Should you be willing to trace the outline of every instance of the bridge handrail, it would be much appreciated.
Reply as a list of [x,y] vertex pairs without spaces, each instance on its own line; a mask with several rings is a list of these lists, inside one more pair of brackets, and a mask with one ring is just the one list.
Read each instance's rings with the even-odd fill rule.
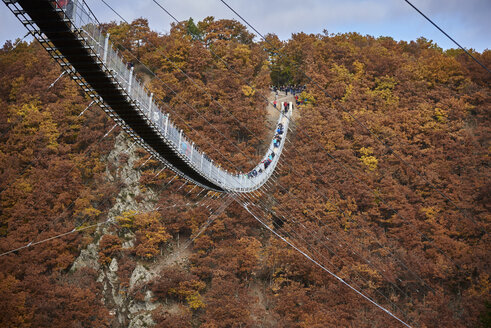
[[[128,96],[130,101],[153,129],[159,133],[163,139],[168,141],[177,154],[203,176],[216,183],[226,190],[231,191],[251,191],[257,189],[267,181],[275,168],[284,145],[284,138],[281,143],[278,152],[269,166],[258,177],[250,177],[242,173],[232,174],[213,164],[212,160],[202,152],[191,142],[187,138],[182,131],[177,128],[169,118],[169,114],[162,111],[153,98],[153,94],[139,81],[134,73],[134,68],[124,62],[118,51],[114,49],[108,35],[104,34],[99,27],[97,20],[84,2],[79,0],[74,0],[72,12],[67,12],[67,8],[62,8],[74,27],[78,29],[91,49],[99,58],[106,69],[107,74],[113,77]],[[272,141],[263,160],[267,158],[274,147]],[[288,118],[283,122],[285,134],[288,130]],[[278,122],[282,122],[285,114],[281,113]],[[287,115],[291,114],[292,105],[290,104]],[[260,164],[255,168],[258,172]]]

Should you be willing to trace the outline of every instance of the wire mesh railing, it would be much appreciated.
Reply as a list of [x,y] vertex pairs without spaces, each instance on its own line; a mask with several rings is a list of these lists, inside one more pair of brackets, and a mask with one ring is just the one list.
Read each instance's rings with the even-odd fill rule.
[[[90,49],[96,54],[107,74],[115,80],[127,96],[128,100],[145,120],[175,151],[180,157],[204,177],[220,186],[225,190],[238,192],[255,190],[264,184],[270,177],[278,161],[284,142],[279,145],[273,140],[263,160],[252,170],[246,174],[241,172],[234,174],[230,173],[215,165],[211,159],[197,148],[169,118],[169,114],[164,112],[153,98],[153,94],[140,82],[134,73],[134,68],[131,63],[126,63],[111,42],[108,34],[103,33],[96,19],[84,1],[74,0],[67,5],[61,6],[57,1],[57,6],[62,9],[66,17],[71,21],[72,29],[76,29],[83,37]],[[292,107],[290,102],[288,113],[280,113],[278,124],[282,124],[285,135],[288,130],[289,117]]]

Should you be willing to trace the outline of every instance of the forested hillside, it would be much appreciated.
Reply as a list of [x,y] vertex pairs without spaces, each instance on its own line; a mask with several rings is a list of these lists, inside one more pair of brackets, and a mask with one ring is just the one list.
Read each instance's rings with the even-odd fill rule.
[[[490,327],[490,231],[490,75],[459,50],[444,51],[426,39],[404,42],[355,34],[295,34],[287,42],[269,34],[266,41],[257,40],[240,22],[208,18],[196,24],[191,20],[174,25],[168,35],[151,31],[143,18],[128,24],[107,23],[103,26],[128,62],[181,129],[216,162],[231,171],[252,169],[262,157],[271,135],[266,99],[273,99],[269,85],[305,85],[301,105],[295,107],[292,125],[274,181],[251,199],[251,209],[267,226],[341,278],[414,327]],[[402,327],[401,323],[367,301],[272,234],[235,201],[222,212],[218,210],[228,197],[205,192],[178,178],[131,141],[95,104],[86,110],[91,101],[67,75],[57,79],[62,71],[37,42],[14,44],[7,42],[0,51],[0,253],[29,246],[0,257],[0,327]],[[472,54],[491,68],[491,51]],[[68,234],[45,242],[49,237]]]

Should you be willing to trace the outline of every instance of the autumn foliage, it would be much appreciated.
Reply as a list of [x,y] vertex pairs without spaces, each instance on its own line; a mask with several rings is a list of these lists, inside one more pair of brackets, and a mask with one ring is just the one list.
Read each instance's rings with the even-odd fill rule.
[[[152,32],[143,18],[128,24],[102,24],[126,60],[134,63],[137,76],[154,92],[155,98],[197,146],[230,171],[251,169],[262,156],[271,134],[266,99],[271,99],[269,85],[305,84],[304,104],[297,107],[275,181],[249,199],[250,209],[269,227],[340,278],[415,327],[489,327],[490,282],[489,271],[490,149],[489,76],[458,50],[444,51],[426,38],[408,42],[355,34],[294,34],[287,42],[269,34],[266,41],[259,41],[237,21],[208,18],[196,23],[192,19],[173,25],[168,34]],[[47,88],[62,72],[37,43],[21,43],[14,49],[8,41],[0,52],[0,253],[70,231],[77,232],[0,257],[0,327],[127,327],[129,304],[156,304],[151,313],[156,327],[399,327],[399,323],[273,235],[236,202],[214,215],[225,199],[186,184],[141,149],[115,151],[117,142],[128,139],[116,129],[103,139],[114,123],[95,106],[80,115],[90,102],[73,82],[64,76],[51,89]],[[150,278],[135,282],[135,267],[153,272]],[[472,53],[490,68],[491,52]],[[94,257],[91,265],[80,267],[79,258]],[[136,186],[123,177],[129,172],[137,174]],[[117,262],[117,276],[111,276],[110,265]],[[116,284],[120,287],[112,294],[107,289]],[[97,227],[76,231],[97,223],[105,223]],[[120,305],[114,295],[124,298]]]

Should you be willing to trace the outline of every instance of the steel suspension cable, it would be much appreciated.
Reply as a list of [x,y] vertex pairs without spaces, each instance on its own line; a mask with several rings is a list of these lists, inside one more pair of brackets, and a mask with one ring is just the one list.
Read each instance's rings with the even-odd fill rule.
[[107,219],[107,220],[91,225],[84,227],[77,227],[73,229],[70,231],[53,236],[39,241],[31,242],[26,245],[10,250],[0,254],[0,257],[8,255],[15,252],[35,246],[41,244],[45,243],[52,240],[56,239],[75,233],[81,232],[88,229],[99,226],[104,224],[113,223],[111,220]]
[[[390,284],[404,295],[409,298],[409,296],[397,286],[392,283],[382,271],[386,272],[385,270],[376,265],[362,255],[361,250],[356,251],[353,249],[353,245],[348,245],[348,241],[341,241],[337,236],[335,232],[324,223],[319,216],[308,209],[304,209],[302,214],[307,218],[307,213],[308,214],[317,221],[318,227],[326,229],[327,231],[331,233],[329,238],[325,237],[326,239],[331,241],[334,246],[336,241],[340,247],[342,242],[343,242],[348,250],[348,252],[357,257],[375,270],[379,272],[382,277]],[[394,258],[394,262],[398,262],[406,271],[412,275],[430,290],[434,291],[434,289],[430,286],[418,275],[412,270],[387,247],[382,245],[376,238],[371,238],[380,248],[386,250],[390,256]],[[286,213],[286,210],[279,207],[277,211],[271,209],[267,210],[270,213],[275,217],[279,218],[282,221],[287,222],[285,216],[292,217],[291,211]],[[368,237],[372,235],[367,233],[367,228],[362,227],[361,232],[366,232]],[[292,195],[296,205],[299,202],[294,199],[300,200],[296,196]],[[300,220],[298,224],[306,228]],[[281,215],[277,214],[284,212],[285,214]],[[361,244],[360,250],[364,247]],[[280,184],[277,185],[282,188]],[[334,240],[332,242],[330,237]],[[285,220],[281,219],[285,217]],[[351,239],[355,241],[357,239]],[[338,220],[341,224],[343,223]],[[265,206],[264,201],[263,204]],[[291,219],[295,221],[297,220]]]
[[[33,246],[39,244],[39,242],[34,241],[37,239],[32,239],[34,240],[30,242],[26,245],[0,254],[0,256],[3,256],[19,250]],[[79,199],[81,197],[79,197],[72,201],[72,202],[67,208],[64,212],[55,219],[50,222],[51,227],[58,221],[63,218],[63,217],[71,206],[75,203],[75,201]],[[40,236],[42,232],[44,232],[48,230],[46,228],[45,230],[40,232],[36,234],[36,237]],[[110,199],[106,198],[103,203],[100,204],[103,205]],[[46,242],[54,238],[48,238]],[[67,231],[67,233],[60,235],[63,236],[68,233]],[[104,221],[105,222],[109,220]],[[76,230],[76,229],[77,228],[73,229]],[[72,231],[75,232],[77,231]]]
[[[250,194],[243,194],[233,193],[237,196],[235,197],[240,197],[245,198],[252,202],[253,202],[255,198],[253,196],[252,199]],[[400,310],[397,305],[396,305],[386,296],[382,293],[379,291],[375,291],[380,294],[390,303],[395,307],[393,308],[397,308]],[[363,280],[365,280],[359,274],[355,274],[359,277]],[[335,254],[337,253],[333,251],[334,255]],[[330,248],[326,246],[328,249]],[[338,257],[340,256],[338,255],[337,255]],[[394,287],[398,288],[395,286],[394,286]],[[390,281],[389,283],[391,284]],[[341,259],[342,261],[342,258]]]
[[[430,289],[434,291],[434,289],[430,286],[420,277],[414,272],[400,259],[394,254],[390,250],[390,249],[380,244],[378,240],[374,238],[373,240],[382,248],[387,250],[391,255],[395,257],[402,266],[416,278]],[[342,210],[340,206],[333,202],[332,202],[322,194],[319,196],[323,197],[332,205],[345,216],[347,216],[344,210]],[[313,219],[315,217],[317,221],[321,226],[325,227],[325,225],[322,221],[316,214],[309,210],[305,210],[312,214]],[[286,193],[287,193],[295,199],[300,200],[297,196],[294,195],[288,190],[280,184],[277,185]],[[281,168],[282,162],[277,165]],[[298,176],[297,171],[292,172]],[[366,232],[366,227],[362,231]],[[439,248],[435,246],[436,249],[440,249]],[[361,213],[361,215],[366,216]],[[439,251],[443,252],[442,250]]]
[[317,261],[301,250],[285,238],[280,235],[259,218],[252,212],[248,208],[244,203],[237,199],[235,200],[262,225],[277,237],[294,249],[314,264],[346,286],[366,300],[390,316],[398,321],[406,327],[411,328],[411,326],[388,310],[357,289],[351,286],[351,285]]
[[[106,137],[107,137],[108,133],[107,133],[101,138],[100,138],[96,144],[91,144],[84,152],[81,158],[72,165],[68,171],[60,178],[62,179],[66,178],[81,162],[87,155],[91,153],[100,142]],[[65,208],[63,213],[62,214],[58,216],[58,219],[62,218],[71,208],[80,197],[80,196],[75,199]],[[34,209],[41,201],[41,199],[36,200],[34,204],[30,206]],[[24,174],[27,169],[33,166],[33,164],[30,164],[29,166],[25,168],[21,174]],[[61,182],[59,182],[54,185],[50,188],[60,187]],[[7,189],[13,181],[3,189],[0,193]],[[51,221],[51,225],[53,225],[55,221]],[[44,192],[48,192],[50,190],[44,190]]]
[[461,49],[473,60],[489,73],[491,74],[491,71],[474,56],[467,50],[456,41],[448,34],[434,22],[419,9],[409,1],[407,0],[403,0],[409,5],[423,17],[435,27],[449,39]]
[[[91,228],[98,227],[98,226],[111,223],[112,224],[117,224],[113,221],[115,220],[108,219],[85,227],[82,226],[76,227],[71,230],[67,232],[56,235],[39,241],[31,242],[26,245],[5,252],[0,254],[0,257],[5,256],[12,253],[28,248],[41,244],[72,234],[81,232]],[[204,226],[206,228],[201,228],[199,232],[193,239],[194,240],[212,223],[214,219],[212,221],[208,220]],[[143,214],[145,213],[140,213]]]
[[[313,259],[314,257],[314,253],[317,253],[320,258],[327,262],[333,267],[335,267],[331,260],[327,259],[325,255],[315,249],[310,242],[299,233],[290,226],[293,232],[297,237],[297,239],[303,241],[307,246],[304,246],[306,250],[303,252],[310,252]],[[334,249],[329,247],[326,243],[321,240],[312,232],[310,232],[310,235],[315,238],[331,253],[338,257],[345,266],[348,267],[345,261]],[[375,293],[376,293],[383,297],[386,301],[390,303],[393,308],[398,310],[403,313],[407,316],[407,312],[401,309],[389,299],[389,297],[384,294],[379,290],[375,288]],[[276,223],[272,220],[273,226],[276,225],[278,230],[282,229],[285,234],[289,237],[291,242],[296,239],[288,232],[283,228]],[[369,285],[369,282],[357,272],[354,274],[367,285]],[[300,222],[299,224],[308,235],[310,230],[304,225]],[[396,288],[400,290],[407,298],[410,298],[406,293],[401,290],[395,285],[388,281],[392,285]],[[273,213],[269,210],[259,206],[264,212]],[[353,283],[351,285],[358,289],[362,289],[360,287]],[[282,221],[283,225],[287,222],[280,217],[277,218]],[[238,197],[246,198],[246,195],[235,195]],[[297,244],[296,247],[300,249],[302,247]],[[249,210],[251,203],[248,203]],[[313,250],[309,250],[308,245]],[[295,221],[294,219],[291,220]]]
[[[351,253],[361,259],[367,264],[375,270],[379,272],[381,276],[385,278],[389,284],[393,285],[393,287],[399,290],[407,297],[409,296],[397,286],[390,282],[386,276],[382,273],[383,269],[375,266],[372,261],[368,260],[363,256],[359,253],[355,252],[350,248],[353,246],[347,245],[347,247]],[[376,239],[373,240],[383,249],[387,249],[388,253],[394,257],[401,265],[424,285],[429,289],[433,291],[435,290],[430,286],[420,277],[410,269],[396,256],[388,249],[380,244]],[[320,227],[323,227],[329,230],[332,230],[325,225],[319,217],[314,213],[307,209],[303,211],[304,215],[311,213],[312,217],[316,219]],[[331,237],[338,241],[339,246],[341,246],[340,242],[333,231]],[[283,221],[278,215],[271,210],[267,210],[274,216]],[[287,216],[291,217],[292,212],[288,212]],[[362,231],[366,233],[366,228],[363,228]],[[291,195],[289,191],[285,190],[285,191]],[[280,184],[277,185],[284,189]],[[263,201],[264,206],[268,207]],[[306,229],[301,222],[299,223]],[[294,198],[298,197],[292,195]],[[281,206],[279,210],[281,212]],[[343,261],[341,257],[339,258]],[[326,237],[326,239],[330,239]],[[304,212],[307,211],[307,213]]]
[[[23,246],[17,248],[0,254],[0,257],[17,251],[37,245],[54,239],[59,238],[72,233],[85,230],[91,227],[97,226],[108,222],[113,223],[110,219],[105,220],[105,221],[80,229],[80,227],[77,227],[72,230],[68,232],[57,235],[53,237],[48,238],[38,242],[34,240]],[[159,193],[166,189],[173,181],[177,176],[176,174],[173,178],[164,185],[160,187],[157,193]],[[191,204],[185,206],[191,206],[200,204],[202,201]],[[110,200],[107,197],[106,200],[100,205],[102,206]],[[210,200],[206,201],[205,199],[205,203],[200,206],[205,206]],[[61,219],[64,213],[61,214],[56,220]],[[174,206],[164,207],[165,208],[177,207],[174,203]],[[163,208],[159,206],[154,211],[158,210]],[[53,225],[55,221],[52,221],[51,225]],[[38,236],[41,235],[41,232],[36,235]],[[123,181],[125,181],[130,177],[128,177]],[[76,201],[75,199],[71,205]],[[181,188],[184,186],[182,184]]]

